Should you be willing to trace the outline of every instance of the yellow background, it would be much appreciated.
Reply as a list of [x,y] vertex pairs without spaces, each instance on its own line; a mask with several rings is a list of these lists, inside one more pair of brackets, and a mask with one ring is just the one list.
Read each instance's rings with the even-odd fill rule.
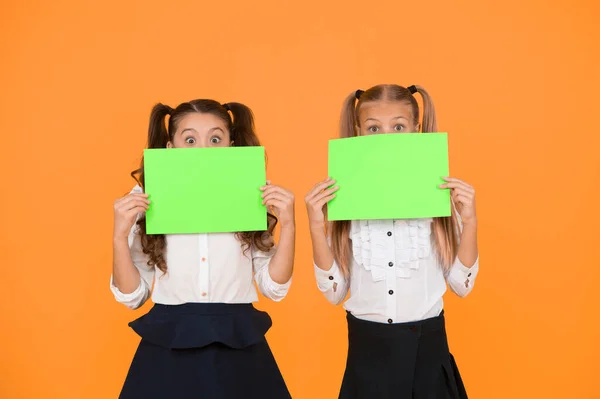
[[149,307],[133,312],[115,302],[108,287],[111,264],[112,203],[134,185],[128,173],[137,166],[145,141],[150,108],[158,101],[173,105],[196,98],[244,102],[255,111],[259,135],[269,154],[268,177],[296,192],[298,235],[294,282],[288,297],[279,305],[263,299],[258,306],[270,312],[275,324],[267,336],[294,398],[337,398],[346,356],[346,329],[343,308],[330,305],[318,291],[314,280],[303,196],[314,183],[326,176],[327,139],[335,137],[342,99],[351,91],[380,83],[421,84],[431,92],[438,111],[440,129],[450,133],[451,173],[477,187],[480,230],[481,272],[473,293],[465,301],[448,294],[446,304],[450,342],[471,398],[598,398],[598,380],[600,324],[598,320],[600,159],[598,121],[599,58],[598,3],[590,0],[422,1],[353,2],[139,1],[3,1],[0,6],[0,161],[1,325],[0,398],[116,398],[139,339],[126,325]]

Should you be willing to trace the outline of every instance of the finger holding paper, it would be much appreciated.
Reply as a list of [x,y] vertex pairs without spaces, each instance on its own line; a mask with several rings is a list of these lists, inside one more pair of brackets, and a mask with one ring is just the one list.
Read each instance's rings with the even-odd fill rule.
[[329,201],[330,201],[336,196],[335,192],[339,189],[339,186],[335,186],[336,181],[328,177],[328,178],[316,184],[306,196],[305,201],[309,218],[309,222],[312,226],[316,225],[322,227],[325,220],[325,207]]
[[114,237],[127,237],[137,217],[138,213],[142,213],[148,210],[150,202],[148,199],[148,195],[144,193],[132,193],[115,201],[114,206]]
[[445,177],[444,180],[448,183],[441,184],[439,188],[446,189],[450,189],[451,193],[451,197],[464,224],[476,223],[476,214],[475,189],[470,185],[462,181],[462,180],[450,177]]
[[295,222],[294,207],[294,196],[292,192],[279,186],[273,185],[268,182],[268,184],[260,188],[263,193],[261,197],[263,198],[262,203],[268,207],[273,209],[275,214],[279,220],[282,228],[294,226]]

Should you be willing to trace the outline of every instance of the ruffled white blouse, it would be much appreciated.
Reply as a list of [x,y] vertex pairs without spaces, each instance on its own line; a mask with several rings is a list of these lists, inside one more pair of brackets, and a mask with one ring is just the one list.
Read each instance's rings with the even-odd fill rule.
[[348,280],[344,278],[339,267],[335,262],[329,271],[325,271],[314,265],[318,287],[330,302],[338,304],[344,300],[350,289],[350,295],[343,307],[358,318],[383,323],[395,323],[415,321],[438,316],[443,308],[443,297],[448,283],[453,292],[462,297],[467,295],[472,289],[479,269],[478,258],[473,266],[467,267],[457,258],[446,274],[443,269],[432,246],[432,219],[417,219],[413,220],[376,220],[352,221],[351,234],[353,259]]

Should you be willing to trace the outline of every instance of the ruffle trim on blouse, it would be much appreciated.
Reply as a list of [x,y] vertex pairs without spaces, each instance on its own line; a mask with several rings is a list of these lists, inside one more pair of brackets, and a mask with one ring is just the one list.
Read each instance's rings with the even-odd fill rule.
[[420,260],[430,257],[432,252],[431,243],[432,219],[415,219],[411,220],[394,220],[393,225],[393,235],[389,237],[387,227],[390,223],[382,220],[374,220],[352,221],[351,232],[353,251],[355,261],[371,273],[374,281],[380,281],[386,278],[390,260],[386,256],[390,249],[390,245],[394,247],[395,255],[395,268],[397,277],[410,278],[411,270],[419,270]]

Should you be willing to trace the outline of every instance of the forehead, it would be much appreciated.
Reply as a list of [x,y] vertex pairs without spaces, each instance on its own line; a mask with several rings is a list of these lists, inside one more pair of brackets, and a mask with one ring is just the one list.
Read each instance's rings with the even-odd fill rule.
[[220,127],[224,130],[227,128],[226,123],[222,119],[215,115],[210,113],[199,113],[195,112],[193,113],[189,113],[185,115],[178,121],[177,130],[180,131],[186,129],[194,129],[198,131],[204,131],[212,129],[216,127]]
[[373,101],[362,103],[358,113],[359,121],[363,122],[368,119],[375,119],[381,121],[381,122],[389,120],[392,118],[401,117],[405,118],[411,122],[413,118],[412,107],[409,102],[401,101]]

